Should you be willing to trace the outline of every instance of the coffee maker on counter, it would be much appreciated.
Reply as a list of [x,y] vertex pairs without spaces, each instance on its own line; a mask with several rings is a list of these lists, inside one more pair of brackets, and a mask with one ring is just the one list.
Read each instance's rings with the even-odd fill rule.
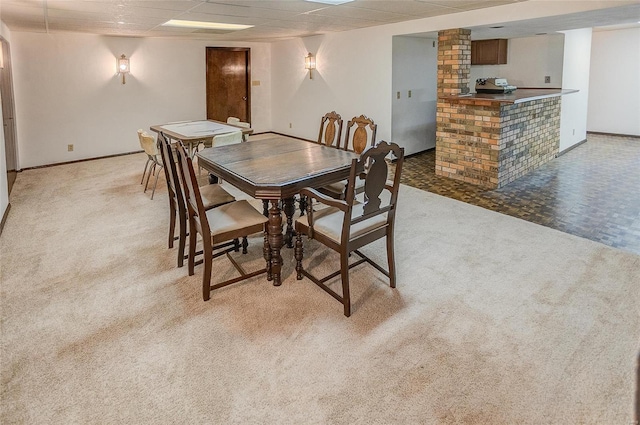
[[515,91],[517,87],[509,84],[505,78],[498,78],[493,77],[489,78],[478,78],[476,81],[475,89],[477,93],[502,94],[506,94]]

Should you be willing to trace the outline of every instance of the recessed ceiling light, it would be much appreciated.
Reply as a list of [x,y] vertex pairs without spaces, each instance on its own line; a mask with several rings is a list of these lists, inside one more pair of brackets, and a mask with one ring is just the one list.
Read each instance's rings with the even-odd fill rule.
[[205,22],[201,21],[175,20],[170,20],[161,25],[164,26],[191,28],[206,29],[227,30],[231,31],[236,30],[241,30],[253,27],[253,25],[230,24],[226,23]]
[[119,21],[116,23],[121,24],[125,24],[125,22],[123,21]]
[[354,1],[355,0],[307,0],[305,1],[320,3],[334,5],[338,5]]

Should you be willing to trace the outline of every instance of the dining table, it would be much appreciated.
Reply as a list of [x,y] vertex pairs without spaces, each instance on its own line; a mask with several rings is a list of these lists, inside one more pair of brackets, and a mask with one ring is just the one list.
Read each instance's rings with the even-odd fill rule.
[[[267,262],[267,279],[277,286],[281,285],[281,272],[282,262],[281,249],[285,244],[289,247],[293,247],[293,216],[295,212],[294,197],[305,187],[317,188],[346,179],[349,175],[353,159],[360,157],[357,153],[336,148],[313,142],[285,137],[273,137],[232,145],[206,148],[196,153],[199,166],[252,197],[263,201],[264,213],[268,219],[263,251],[264,257]],[[285,212],[287,227],[284,234],[281,212]]]
[[243,135],[243,140],[246,140],[247,136],[253,133],[253,129],[239,126],[215,120],[195,120],[193,121],[182,121],[150,126],[150,130],[158,133],[162,132],[165,136],[174,141],[181,141],[187,148],[190,157],[192,158],[199,144],[211,140],[214,136],[238,131],[242,131]]

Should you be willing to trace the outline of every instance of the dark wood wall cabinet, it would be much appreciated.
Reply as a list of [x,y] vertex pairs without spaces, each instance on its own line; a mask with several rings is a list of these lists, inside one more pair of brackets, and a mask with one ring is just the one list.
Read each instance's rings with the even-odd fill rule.
[[507,64],[507,53],[508,39],[490,39],[488,40],[479,40],[471,42],[471,65],[490,65]]

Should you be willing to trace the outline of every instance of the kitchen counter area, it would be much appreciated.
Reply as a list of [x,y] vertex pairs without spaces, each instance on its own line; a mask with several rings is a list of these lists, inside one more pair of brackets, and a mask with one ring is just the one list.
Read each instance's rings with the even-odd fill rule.
[[560,96],[577,92],[577,90],[559,89],[534,89],[522,88],[506,94],[473,93],[464,94],[446,95],[441,96],[442,98],[453,99],[459,99],[461,98],[479,100],[489,100],[502,103],[514,104],[553,97]]
[[[520,88],[508,94],[470,93],[471,53],[471,30],[462,27],[438,31],[438,64],[437,85],[435,174],[492,189],[500,188],[554,159],[559,154],[561,105],[563,96],[579,92],[571,89],[540,89]],[[484,90],[511,90],[507,79],[499,77],[475,77],[475,87]]]
[[508,94],[440,94],[437,106],[436,159],[436,174],[486,187],[491,189],[500,188],[555,158],[559,152],[561,96],[577,92],[577,90],[543,89],[520,89]]

